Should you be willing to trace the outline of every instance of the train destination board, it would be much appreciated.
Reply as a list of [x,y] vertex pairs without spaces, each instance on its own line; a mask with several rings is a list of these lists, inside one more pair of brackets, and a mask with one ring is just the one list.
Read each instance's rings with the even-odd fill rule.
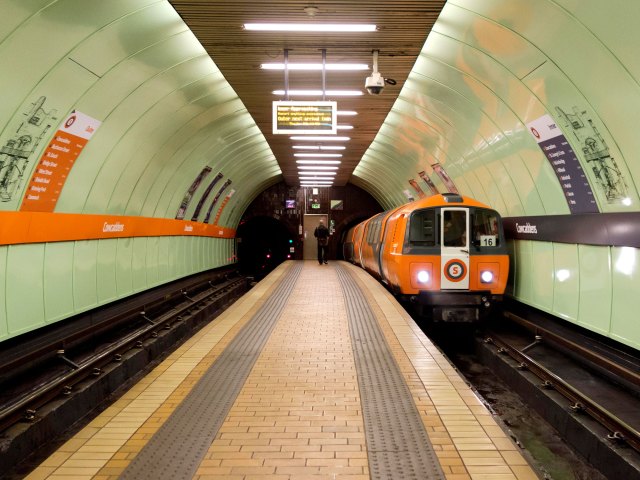
[[593,192],[585,173],[575,153],[572,149],[567,139],[552,117],[547,114],[527,124],[529,130],[550,163],[559,181],[564,193],[567,203],[572,214],[593,213],[598,213],[599,211]]
[[273,103],[273,134],[337,134],[337,103],[332,101],[319,101],[315,102],[293,101],[277,101]]

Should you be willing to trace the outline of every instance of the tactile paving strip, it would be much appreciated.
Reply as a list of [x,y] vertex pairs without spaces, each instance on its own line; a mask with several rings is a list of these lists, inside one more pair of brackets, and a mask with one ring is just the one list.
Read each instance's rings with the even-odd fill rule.
[[344,294],[353,346],[364,420],[370,473],[372,479],[446,479],[407,385],[380,328],[376,319],[360,289],[347,271],[340,266],[336,267]]
[[302,269],[302,262],[297,262],[266,302],[254,316],[240,331],[174,412],[123,472],[120,478],[140,480],[191,479],[195,473],[239,393],[279,317]]

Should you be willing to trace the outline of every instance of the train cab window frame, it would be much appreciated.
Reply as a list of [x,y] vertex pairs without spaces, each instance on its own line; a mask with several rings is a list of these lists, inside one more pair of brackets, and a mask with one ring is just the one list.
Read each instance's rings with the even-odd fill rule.
[[439,209],[431,208],[427,208],[414,211],[408,217],[403,252],[405,254],[432,254],[439,250],[440,246],[439,244],[440,232],[439,224],[440,218]]
[[501,228],[500,229],[501,220],[499,215],[496,211],[492,210],[476,208],[471,213],[471,242],[474,247],[481,249],[486,249],[501,248],[504,244],[500,234]]

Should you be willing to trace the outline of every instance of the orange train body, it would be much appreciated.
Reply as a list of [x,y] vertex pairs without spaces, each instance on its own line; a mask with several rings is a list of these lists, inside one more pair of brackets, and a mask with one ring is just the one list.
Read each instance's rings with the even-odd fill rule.
[[501,300],[506,287],[509,268],[509,259],[500,215],[488,206],[470,198],[454,194],[441,194],[418,200],[379,214],[351,228],[345,237],[344,258],[359,265],[385,284],[398,296],[416,303],[435,321],[476,321],[486,315],[495,302]]

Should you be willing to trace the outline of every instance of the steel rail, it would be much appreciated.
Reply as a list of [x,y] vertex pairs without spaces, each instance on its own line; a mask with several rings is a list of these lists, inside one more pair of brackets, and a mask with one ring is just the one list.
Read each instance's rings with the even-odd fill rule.
[[498,352],[505,352],[518,362],[520,367],[530,371],[543,381],[542,388],[552,388],[569,400],[574,403],[569,407],[577,413],[584,412],[590,416],[610,431],[609,439],[613,441],[623,441],[640,453],[640,433],[631,426],[566,382],[560,377],[524,353],[503,340],[489,337],[484,342],[493,344],[498,348]]
[[170,327],[169,323],[175,320],[180,320],[182,315],[204,303],[212,297],[242,284],[245,280],[241,278],[227,281],[219,285],[213,286],[176,306],[155,319],[147,319],[150,323],[131,332],[109,346],[99,353],[87,359],[72,370],[61,375],[52,378],[39,385],[28,394],[0,408],[0,432],[24,418],[31,419],[35,416],[35,405],[40,406],[64,391],[69,393],[72,386],[91,375],[99,375],[102,371],[102,367],[112,361],[119,361],[118,357],[120,353],[136,347],[143,348],[142,341],[151,336],[158,330]]
[[543,338],[548,337],[554,342],[577,353],[582,357],[611,372],[635,385],[640,386],[640,373],[624,367],[617,363],[601,355],[550,330],[536,324],[509,311],[502,313],[505,317],[521,325],[536,334],[544,334]]

